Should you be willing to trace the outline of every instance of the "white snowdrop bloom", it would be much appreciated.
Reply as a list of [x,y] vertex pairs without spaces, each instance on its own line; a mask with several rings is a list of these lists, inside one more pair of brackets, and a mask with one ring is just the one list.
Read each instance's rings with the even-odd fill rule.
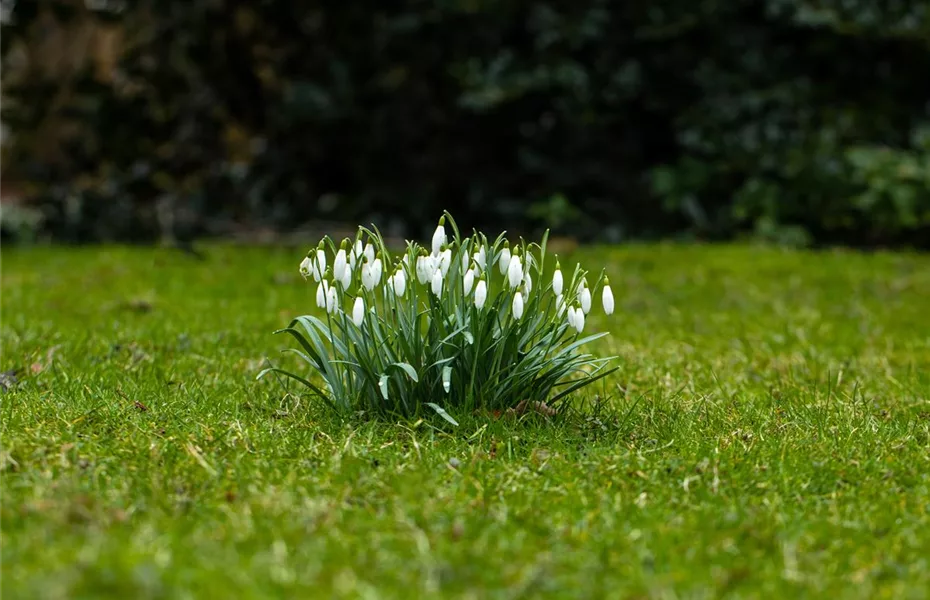
[[361,271],[361,283],[366,289],[370,291],[373,287],[372,266],[369,262],[365,262],[362,266]]
[[306,256],[301,262],[299,267],[299,271],[301,275],[305,278],[311,275],[311,260],[309,256]]
[[353,267],[346,264],[341,281],[343,289],[348,289],[352,281],[352,277]]
[[482,244],[474,255],[473,258],[474,261],[483,272],[486,269],[487,263],[487,256],[486,247]]
[[356,267],[357,263],[363,255],[363,246],[360,239],[355,242],[349,255],[349,263],[354,271]]
[[438,261],[439,268],[441,271],[444,278],[447,274],[450,266],[451,265],[452,255],[451,249],[446,249],[440,253]]
[[558,296],[561,296],[563,292],[564,281],[561,269],[559,263],[557,262],[555,271],[553,275],[552,288],[553,292]]
[[613,294],[607,277],[604,278],[604,286],[602,292],[602,305],[606,315],[612,315],[615,307]]
[[364,246],[363,255],[366,261],[370,263],[374,262],[375,256],[375,251],[373,246],[370,242]]
[[392,278],[393,280],[391,286],[396,296],[401,297],[405,296],[406,284],[406,277],[402,268],[396,271]]
[[568,306],[567,313],[567,320],[570,327],[575,328],[576,312],[574,306]]
[[321,276],[322,277],[326,270],[327,263],[325,251],[319,248],[316,253],[316,259],[317,267]]
[[523,284],[525,293],[526,293],[527,297],[531,292],[533,288],[533,281],[529,271],[525,273]]
[[512,304],[512,312],[514,319],[518,320],[522,318],[524,310],[524,304],[523,297],[522,293],[518,291],[514,296]]
[[319,308],[325,308],[326,304],[326,296],[328,289],[328,284],[325,280],[318,284],[316,292],[316,306]]
[[364,318],[365,308],[363,297],[357,296],[353,308],[352,319],[354,323],[357,327],[360,327],[362,323]]
[[564,297],[561,293],[556,296],[556,316],[560,319],[566,308],[566,304],[564,300]]
[[431,242],[431,249],[434,256],[439,254],[441,250],[441,247],[447,243],[447,238],[444,226],[444,218],[441,218],[439,224],[433,234]]
[[575,321],[574,326],[578,333],[582,333],[585,323],[585,314],[580,308],[575,311]]
[[475,298],[474,302],[477,309],[481,310],[485,304],[487,296],[487,286],[485,281],[482,279],[478,281],[478,282],[475,288]]
[[463,292],[466,297],[471,291],[474,284],[475,275],[473,270],[469,269],[465,273],[463,280]]
[[515,288],[523,281],[523,272],[521,260],[518,255],[511,256],[509,265],[507,271],[508,282],[511,289]]
[[329,286],[326,295],[326,310],[328,313],[332,313],[336,310],[337,306],[337,292],[335,286]]
[[376,258],[373,263],[371,269],[372,289],[380,284],[381,279],[383,272],[383,266],[382,262],[380,258]]
[[590,290],[587,286],[585,281],[585,284],[581,291],[579,301],[580,299],[581,308],[584,314],[588,314],[590,311],[592,303],[592,299]]
[[426,262],[425,261],[426,257],[422,256],[418,256],[416,260],[416,264],[415,268],[417,279],[420,284],[425,284],[429,280],[427,276]]
[[431,291],[435,296],[440,297],[442,292],[443,276],[441,270],[438,269],[434,271],[431,281]]
[[502,250],[499,259],[499,270],[502,275],[507,273],[511,260],[511,253],[509,247],[505,246]]
[[470,262],[470,258],[467,252],[463,252],[462,257],[461,264],[461,268],[463,274],[469,267]]
[[334,260],[333,273],[335,280],[342,282],[347,265],[347,260],[346,251],[341,248],[337,253]]

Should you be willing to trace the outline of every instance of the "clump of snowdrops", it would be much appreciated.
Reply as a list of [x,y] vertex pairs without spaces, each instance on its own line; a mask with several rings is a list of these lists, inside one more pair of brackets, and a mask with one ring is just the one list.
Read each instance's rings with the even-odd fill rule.
[[343,413],[358,411],[384,416],[416,416],[427,407],[454,424],[454,415],[480,410],[501,411],[521,406],[555,407],[571,393],[609,374],[608,359],[584,353],[581,347],[607,334],[582,335],[595,297],[599,295],[604,313],[613,314],[614,298],[606,275],[591,276],[579,266],[566,275],[556,257],[554,267],[547,271],[546,236],[539,245],[521,241],[512,247],[502,235],[492,242],[479,232],[463,238],[448,212],[441,218],[428,247],[409,241],[403,253],[393,255],[377,229],[360,227],[355,238],[337,243],[326,236],[299,265],[301,274],[315,283],[315,299],[321,315],[299,316],[283,331],[293,336],[300,347],[291,349],[308,365],[310,374],[296,374],[274,367],[260,373],[277,372],[296,380],[332,408]]

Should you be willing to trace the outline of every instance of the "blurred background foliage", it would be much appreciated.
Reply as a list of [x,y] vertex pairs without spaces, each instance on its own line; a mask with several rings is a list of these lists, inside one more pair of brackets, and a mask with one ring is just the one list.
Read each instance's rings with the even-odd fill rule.
[[64,241],[151,240],[166,236],[220,235],[244,229],[286,230],[322,221],[377,222],[390,235],[422,235],[445,207],[467,225],[533,231],[545,227],[589,241],[674,236],[721,240],[750,234],[781,243],[930,246],[930,3],[899,0],[658,0],[653,2],[510,0],[392,0],[376,3],[276,0],[23,0],[3,3],[3,231],[6,238],[47,237]]

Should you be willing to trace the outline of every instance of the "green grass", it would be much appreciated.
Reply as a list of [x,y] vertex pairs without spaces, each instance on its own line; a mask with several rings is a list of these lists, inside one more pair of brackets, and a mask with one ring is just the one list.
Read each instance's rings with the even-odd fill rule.
[[133,248],[10,250],[2,252],[2,370],[22,369],[17,385],[0,395],[2,426],[2,598],[499,597],[643,598],[703,597],[924,598],[930,589],[930,257],[919,255],[791,252],[749,247],[649,246],[585,250],[577,256],[589,264],[606,264],[617,296],[618,315],[590,318],[590,331],[609,327],[613,335],[594,349],[619,354],[619,371],[579,401],[578,412],[558,419],[490,420],[459,414],[460,428],[445,428],[441,422],[373,423],[336,421],[293,386],[290,394],[275,381],[253,381],[266,356],[287,366],[286,339],[270,333],[313,305],[313,288],[295,275],[300,252],[211,247],[203,263],[169,251]]

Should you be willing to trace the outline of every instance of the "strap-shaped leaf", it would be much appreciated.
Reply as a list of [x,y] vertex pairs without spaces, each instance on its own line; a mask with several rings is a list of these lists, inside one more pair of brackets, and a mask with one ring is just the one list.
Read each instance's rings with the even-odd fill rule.
[[419,382],[419,378],[416,370],[409,364],[405,362],[395,362],[388,366],[390,367],[394,367],[399,369],[403,371],[415,382]]
[[432,409],[441,417],[456,427],[460,424],[446,412],[442,407],[437,404],[430,402],[426,403],[426,405]]

